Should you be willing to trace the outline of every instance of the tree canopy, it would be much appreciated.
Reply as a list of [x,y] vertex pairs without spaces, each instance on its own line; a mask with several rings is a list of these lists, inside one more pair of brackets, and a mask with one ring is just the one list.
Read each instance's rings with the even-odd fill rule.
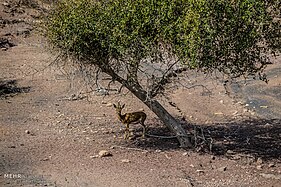
[[176,56],[182,64],[205,71],[219,70],[225,73],[235,76],[254,74],[263,69],[269,61],[267,57],[268,53],[280,51],[280,1],[246,0],[161,0],[137,0],[131,1],[121,0],[96,1],[92,0],[61,0],[48,18],[47,25],[47,36],[54,45],[58,47],[80,59],[87,59],[99,65],[101,57],[116,59],[120,62],[132,63],[149,58],[161,62],[161,54],[165,51]]

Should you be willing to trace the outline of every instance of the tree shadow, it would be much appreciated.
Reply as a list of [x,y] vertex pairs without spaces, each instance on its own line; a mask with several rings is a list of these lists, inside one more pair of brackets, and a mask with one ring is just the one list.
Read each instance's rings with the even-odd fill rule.
[[[264,160],[281,159],[281,119],[253,119],[249,120],[225,123],[217,123],[209,125],[197,124],[193,124],[181,123],[186,130],[191,130],[197,129],[198,135],[202,137],[202,131],[205,138],[212,141],[212,150],[209,149],[209,145],[202,149],[199,150],[193,149],[203,154],[227,155],[228,153],[250,155],[250,156],[263,158]],[[177,140],[169,130],[168,128],[158,122],[150,124],[148,134],[159,136],[157,137],[148,136],[143,139],[138,137],[129,142],[130,146],[148,150],[175,150],[180,148]],[[141,128],[136,130],[136,134],[141,134]]]
[[31,87],[18,87],[17,82],[16,80],[0,80],[0,98],[3,98],[12,97],[18,94],[23,93],[28,93],[30,91]]
[[248,154],[253,156],[262,158],[266,160],[277,159],[281,159],[281,119],[252,119],[238,122],[234,122],[223,124],[215,124],[207,126],[200,125],[211,137],[214,141],[214,146],[212,152],[214,154],[220,155],[224,155],[230,151],[236,153]]

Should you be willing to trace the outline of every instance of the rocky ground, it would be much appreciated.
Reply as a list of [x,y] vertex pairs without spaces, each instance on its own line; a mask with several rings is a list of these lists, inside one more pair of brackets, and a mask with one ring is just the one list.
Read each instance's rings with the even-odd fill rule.
[[232,86],[233,93],[229,96],[225,94],[225,90],[218,80],[203,77],[199,74],[191,73],[190,82],[206,86],[207,89],[199,88],[181,88],[167,93],[167,98],[158,98],[173,115],[182,119],[182,125],[187,129],[198,133],[198,137],[203,137],[213,146],[205,147],[198,145],[196,149],[180,149],[175,138],[166,139],[153,137],[147,137],[143,139],[139,136],[142,129],[140,125],[130,126],[136,135],[132,140],[123,140],[124,128],[117,119],[112,103],[119,100],[126,105],[124,112],[144,109],[148,116],[146,123],[149,128],[149,134],[164,136],[172,135],[150,110],[130,94],[120,94],[112,93],[106,97],[95,91],[88,93],[79,74],[71,81],[61,68],[49,65],[55,57],[46,49],[46,41],[36,33],[35,25],[43,9],[43,3],[32,0],[24,1],[0,0],[0,161],[0,186],[75,186],[88,187],[167,186],[199,186],[256,187],[281,186],[281,164],[280,87],[281,81],[279,76],[281,71],[280,58],[274,59],[276,63],[268,68],[269,83],[255,81],[241,82]]

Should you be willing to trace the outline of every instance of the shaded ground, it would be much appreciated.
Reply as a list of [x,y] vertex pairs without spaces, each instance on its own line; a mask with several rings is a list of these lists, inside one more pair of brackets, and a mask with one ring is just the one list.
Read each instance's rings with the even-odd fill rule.
[[[211,147],[204,146],[195,150],[187,150],[179,148],[176,140],[172,138],[160,138],[148,137],[144,139],[140,138],[142,127],[138,125],[131,125],[137,137],[127,141],[123,140],[124,127],[118,122],[111,104],[119,99],[126,104],[125,111],[134,111],[143,108],[148,115],[146,123],[149,128],[149,134],[168,137],[172,135],[147,108],[130,94],[122,95],[112,94],[104,97],[95,91],[86,95],[87,90],[79,81],[71,82],[60,68],[46,67],[54,57],[45,50],[45,40],[35,34],[31,23],[38,17],[39,12],[37,4],[31,7],[15,4],[16,1],[6,1],[0,0],[0,38],[4,38],[15,45],[11,46],[5,45],[0,51],[0,186],[78,186],[103,187],[152,186],[246,186],[273,186],[277,187],[281,185],[281,137],[279,92],[280,86],[279,74],[280,63],[268,68],[270,81],[268,85],[255,81],[240,89],[242,93],[238,99],[227,96],[223,87],[217,81],[208,79],[196,74],[190,77],[190,81],[206,85],[209,90],[197,89],[179,89],[169,93],[168,97],[178,108],[172,107],[164,98],[160,99],[163,104],[173,115],[178,116],[185,128],[197,133],[199,137],[213,143]],[[112,156],[99,158],[95,157],[101,149],[111,151]]]

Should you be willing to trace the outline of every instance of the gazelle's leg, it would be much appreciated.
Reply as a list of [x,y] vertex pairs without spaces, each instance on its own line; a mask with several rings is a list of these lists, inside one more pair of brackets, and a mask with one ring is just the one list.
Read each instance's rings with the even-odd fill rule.
[[124,139],[128,139],[129,137],[129,124],[126,124],[125,135],[124,134]]
[[145,127],[144,122],[141,123],[141,124],[143,127],[142,138],[146,137],[145,136],[146,130],[146,125]]

